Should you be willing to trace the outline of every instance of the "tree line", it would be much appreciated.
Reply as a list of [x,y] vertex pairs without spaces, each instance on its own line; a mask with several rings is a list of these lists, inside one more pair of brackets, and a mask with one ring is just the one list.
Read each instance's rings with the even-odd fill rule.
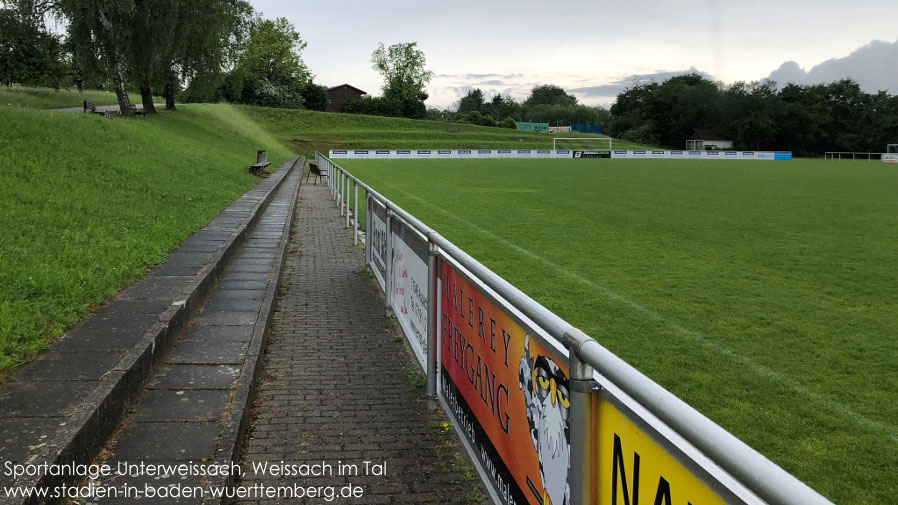
[[[115,90],[122,113],[130,113],[130,90],[139,92],[145,112],[155,112],[153,97],[161,93],[168,109],[174,109],[176,97],[185,102],[227,101],[275,107],[326,110],[328,103],[327,89],[314,83],[314,76],[300,56],[306,44],[286,18],[263,19],[246,0],[0,0],[0,82],[6,85],[19,84],[53,87],[70,86]],[[608,135],[648,145],[683,148],[695,129],[710,130],[721,138],[734,140],[737,148],[764,150],[790,150],[799,155],[817,156],[826,151],[882,151],[886,144],[898,142],[898,98],[885,91],[866,93],[851,79],[816,85],[787,84],[780,89],[770,81],[724,85],[694,73],[673,77],[661,83],[635,83],[620,93],[609,110],[584,105],[561,87],[551,84],[536,86],[522,103],[500,93],[488,99],[480,88],[470,89],[452,110],[426,109],[426,86],[434,74],[426,68],[425,53],[413,42],[385,46],[380,43],[371,55],[371,66],[383,76],[382,95],[346,101],[345,112],[352,113],[428,119],[514,128],[516,121],[546,122],[554,125],[587,124],[603,125]],[[64,30],[48,30],[48,20],[57,22]]]
[[787,84],[778,90],[776,82],[768,81],[725,85],[711,81],[697,74],[688,74],[671,78],[661,83],[635,83],[620,94],[611,109],[605,132],[612,136],[648,145],[683,148],[696,128],[710,130],[723,139],[733,139],[737,148],[760,150],[788,150],[800,156],[820,156],[827,151],[883,152],[888,143],[898,143],[898,98],[883,90],[873,94],[864,92],[854,80],[845,79],[827,84],[805,85]]
[[[58,88],[71,86],[115,91],[123,115],[131,111],[130,90],[139,92],[145,112],[155,113],[153,95],[163,95],[167,109],[174,109],[176,98],[187,102],[228,100],[236,102],[283,107],[305,107],[323,110],[327,105],[326,88],[314,84],[311,74],[299,55],[306,45],[286,18],[263,19],[246,0],[0,0],[0,82],[6,85],[17,84]],[[62,27],[51,31],[48,24]]]
[[449,121],[487,126],[515,128],[517,121],[540,122],[552,125],[567,126],[574,124],[603,125],[608,121],[609,111],[601,107],[593,107],[580,104],[577,98],[556,85],[548,84],[534,87],[523,102],[519,103],[510,96],[495,95],[488,100],[480,88],[471,89],[455,106],[455,110],[428,109],[428,119]]

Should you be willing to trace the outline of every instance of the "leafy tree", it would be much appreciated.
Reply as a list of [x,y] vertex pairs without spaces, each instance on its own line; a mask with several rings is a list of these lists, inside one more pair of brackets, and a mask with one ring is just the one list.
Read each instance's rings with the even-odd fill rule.
[[422,118],[426,116],[426,108],[423,101],[429,97],[424,88],[434,74],[426,69],[426,59],[423,51],[417,48],[417,42],[393,44],[388,49],[381,42],[373,53],[371,59],[372,67],[383,75],[384,81],[382,90],[384,98],[398,102],[403,116],[411,118]]
[[523,114],[523,109],[521,105],[516,102],[509,96],[504,97],[498,94],[497,93],[485,107],[485,113],[495,118],[505,118],[509,117],[516,118],[521,118]]
[[130,22],[136,6],[132,0],[59,0],[55,2],[31,3],[24,1],[19,6],[29,5],[36,10],[32,11],[35,16],[40,15],[37,9],[45,8],[68,19],[68,36],[77,41],[76,48],[83,48],[87,52],[89,46],[95,46],[111,79],[122,115],[131,115],[131,102],[126,88],[125,75],[125,49],[128,45]]
[[471,90],[463,97],[460,100],[458,108],[458,113],[466,113],[474,111],[483,112],[485,102],[484,95],[481,89],[476,88]]
[[577,98],[566,93],[563,88],[555,85],[541,85],[533,88],[530,95],[523,104],[525,108],[529,108],[540,105],[553,105],[570,106],[577,105],[578,101]]
[[65,66],[62,56],[62,45],[56,37],[41,30],[33,20],[12,9],[0,9],[0,83],[10,85],[14,83],[59,88],[65,76]]
[[229,98],[239,102],[276,107],[295,108],[301,107],[303,103],[303,92],[311,80],[311,75],[299,54],[307,45],[286,18],[279,18],[275,20],[257,20],[251,29],[243,51],[234,70],[231,74],[227,86]]
[[306,108],[311,110],[322,111],[326,111],[329,103],[329,97],[326,87],[309,82],[301,91],[301,95],[303,99],[303,103]]

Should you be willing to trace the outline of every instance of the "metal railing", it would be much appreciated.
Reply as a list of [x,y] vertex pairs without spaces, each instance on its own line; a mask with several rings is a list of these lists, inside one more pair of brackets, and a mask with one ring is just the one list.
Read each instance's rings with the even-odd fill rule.
[[[598,397],[609,400],[622,410],[637,418],[639,426],[660,438],[665,449],[729,503],[784,505],[831,505],[831,502],[603,347],[595,340],[547,309],[435,231],[322,154],[315,152],[318,166],[327,169],[333,198],[347,216],[348,228],[350,199],[354,202],[354,215],[358,216],[358,188],[363,188],[368,196],[386,208],[388,219],[397,219],[420,234],[428,243],[429,268],[435,268],[434,258],[441,256],[466,269],[471,275],[565,347],[568,352],[571,386],[570,444],[571,448],[569,481],[572,504],[595,503],[591,485],[596,469],[591,467],[590,449],[594,435],[587,420]],[[427,391],[432,398],[436,396],[438,323],[433,310],[428,310]],[[437,297],[436,276],[431,274],[428,287],[431,304]],[[366,265],[371,257],[371,241],[366,239]],[[355,218],[354,241],[359,239],[358,223]],[[385,290],[388,307],[391,289],[388,282]],[[367,231],[371,229],[370,213],[366,212]],[[350,186],[355,188],[355,198],[350,198]]]

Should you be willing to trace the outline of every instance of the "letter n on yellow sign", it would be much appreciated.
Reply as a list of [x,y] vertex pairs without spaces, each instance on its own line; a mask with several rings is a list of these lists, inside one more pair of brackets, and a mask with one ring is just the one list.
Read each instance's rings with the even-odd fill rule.
[[716,494],[605,399],[599,399],[598,403],[597,476],[598,505],[637,505],[641,504],[658,505],[724,505],[725,501]]

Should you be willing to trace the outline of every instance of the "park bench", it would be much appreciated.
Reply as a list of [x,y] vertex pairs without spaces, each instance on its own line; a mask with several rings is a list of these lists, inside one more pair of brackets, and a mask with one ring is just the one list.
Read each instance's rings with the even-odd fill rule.
[[250,174],[257,176],[267,177],[269,174],[263,170],[269,166],[270,166],[270,162],[265,161],[252,165],[249,169]]
[[461,130],[457,127],[448,127],[446,128],[447,132],[452,132],[457,133]]
[[270,175],[263,170],[269,166],[270,166],[270,162],[267,161],[267,156],[266,151],[260,149],[257,153],[257,163],[253,165],[249,168],[249,173],[256,176],[264,177],[268,177]]
[[95,104],[84,99],[83,103],[83,107],[84,113],[90,113],[102,115],[108,118],[109,116],[106,111],[97,111]]
[[132,104],[130,107],[133,115],[143,116],[144,117],[146,116],[146,112],[141,109],[138,109],[136,105]]
[[307,182],[310,176],[315,176],[316,180],[312,183],[317,184],[318,179],[326,179],[327,175],[326,171],[322,170],[314,163],[309,163],[309,171],[306,180]]

